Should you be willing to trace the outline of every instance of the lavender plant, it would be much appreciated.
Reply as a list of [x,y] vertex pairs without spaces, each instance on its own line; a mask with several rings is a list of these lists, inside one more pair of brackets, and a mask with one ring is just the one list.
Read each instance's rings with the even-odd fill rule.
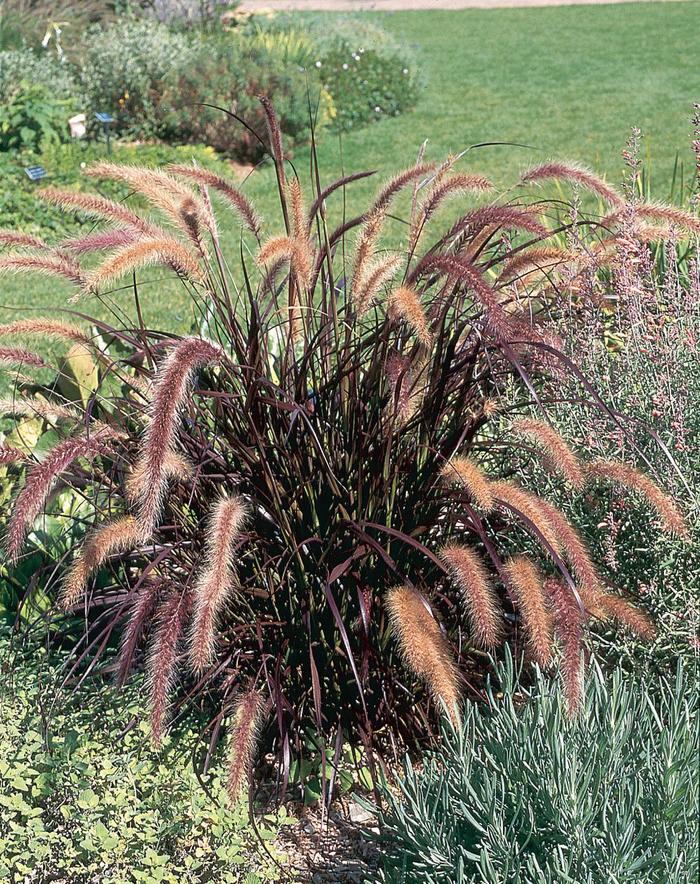
[[[641,609],[604,582],[594,556],[562,510],[527,486],[529,470],[512,470],[513,451],[543,466],[578,495],[599,481],[639,494],[661,529],[685,538],[684,516],[657,483],[627,462],[589,459],[568,445],[548,419],[564,375],[576,384],[576,397],[632,443],[625,416],[606,404],[565,349],[557,331],[564,315],[574,327],[588,306],[584,282],[625,257],[630,231],[638,238],[698,236],[700,223],[694,215],[659,205],[637,205],[631,222],[624,197],[587,170],[559,162],[528,171],[517,199],[482,202],[493,186],[481,176],[455,171],[455,161],[413,164],[381,187],[364,213],[332,228],[328,220],[333,201],[364,172],[324,185],[312,163],[312,198],[286,160],[273,107],[263,99],[268,128],[265,144],[276,168],[283,233],[264,238],[265,224],[235,184],[195,166],[158,170],[101,163],[88,170],[93,177],[117,179],[148,199],[162,221],[96,195],[46,189],[45,200],[104,222],[95,232],[54,246],[5,230],[0,270],[58,275],[76,285],[76,319],[98,298],[119,314],[122,300],[132,296],[135,317],[111,324],[93,319],[94,336],[65,321],[32,319],[0,327],[3,363],[18,366],[12,410],[35,411],[60,437],[43,459],[16,444],[0,453],[26,474],[9,514],[6,556],[18,563],[28,534],[59,483],[81,496],[85,537],[55,585],[51,627],[62,636],[82,622],[69,679],[95,666],[117,635],[120,645],[112,669],[119,685],[138,667],[146,670],[155,743],[185,704],[209,710],[207,763],[223,733],[230,731],[230,795],[237,796],[255,762],[256,746],[273,751],[282,787],[310,729],[328,738],[339,758],[346,740],[365,746],[371,762],[433,738],[443,709],[458,724],[462,700],[481,693],[489,653],[506,641],[544,667],[561,672],[569,710],[574,713],[580,700],[585,637],[592,621],[611,621],[649,638],[655,627]],[[98,381],[68,402],[51,384],[40,391],[20,376],[42,360],[15,341],[32,335],[64,341],[94,360]],[[154,264],[178,275],[200,318],[198,332],[181,337],[143,325],[138,275]],[[549,204],[529,189],[549,177],[591,191],[607,204],[603,219],[552,222]],[[241,248],[227,255],[220,239],[211,194],[241,219]],[[408,203],[402,244],[386,234],[400,199]],[[441,230],[441,208],[459,199],[459,218]]]

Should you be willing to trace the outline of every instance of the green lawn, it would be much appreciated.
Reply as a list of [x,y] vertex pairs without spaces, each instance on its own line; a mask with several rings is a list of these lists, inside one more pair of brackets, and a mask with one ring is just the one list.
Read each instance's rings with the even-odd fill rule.
[[[645,134],[645,152],[656,198],[670,199],[675,157],[682,159],[686,180],[692,173],[690,122],[693,101],[700,99],[700,72],[693,35],[700,25],[700,2],[496,10],[432,11],[372,14],[413,52],[426,82],[416,111],[345,135],[341,140],[327,132],[321,136],[320,157],[328,181],[344,169],[374,168],[386,174],[411,162],[423,140],[429,138],[428,156],[436,159],[481,141],[511,141],[527,144],[529,148],[495,146],[472,151],[462,164],[490,176],[500,185],[509,185],[522,167],[552,156],[580,160],[618,180],[622,173],[621,151],[632,126],[638,125]],[[27,277],[3,279],[0,301],[0,321],[5,321],[27,307],[55,308],[64,304],[65,289],[51,281]],[[156,281],[148,289],[145,318],[167,326],[185,329],[191,320],[184,293],[171,283]],[[255,174],[247,186],[268,217],[276,217],[276,202],[270,169]],[[348,212],[360,208],[377,185],[373,179],[354,185],[348,196]],[[308,150],[298,150],[293,160],[301,171],[308,167]],[[149,270],[142,278],[162,280],[163,273]]]

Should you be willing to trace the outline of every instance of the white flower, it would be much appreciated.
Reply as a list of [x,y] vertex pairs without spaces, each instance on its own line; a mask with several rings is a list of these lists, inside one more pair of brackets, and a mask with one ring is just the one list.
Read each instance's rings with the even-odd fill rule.
[[322,66],[322,64],[320,60],[318,62],[317,60],[315,64],[316,68],[321,68]]
[[379,106],[375,106],[374,111],[377,113],[381,113],[381,107]]
[[347,63],[345,63],[342,65],[342,69],[344,70],[348,70],[349,67]]
[[403,74],[406,75],[409,73],[409,70],[406,68],[403,69]]

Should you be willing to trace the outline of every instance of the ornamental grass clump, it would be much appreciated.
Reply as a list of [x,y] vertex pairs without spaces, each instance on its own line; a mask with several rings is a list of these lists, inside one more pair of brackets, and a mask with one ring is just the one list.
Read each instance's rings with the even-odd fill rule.
[[[97,381],[68,401],[56,386],[17,381],[9,416],[56,409],[54,448],[15,459],[16,444],[5,449],[4,460],[24,472],[24,483],[10,512],[5,551],[14,562],[57,483],[83,499],[75,534],[85,534],[53,579],[58,603],[50,616],[57,635],[80,629],[73,675],[119,643],[111,668],[121,684],[136,670],[145,670],[155,743],[186,705],[209,712],[207,766],[218,741],[229,731],[233,797],[265,751],[273,753],[284,785],[310,731],[366,747],[371,760],[432,739],[443,711],[457,723],[463,697],[480,693],[490,654],[507,642],[543,667],[560,671],[572,714],[580,699],[585,636],[594,620],[616,620],[648,637],[653,630],[646,616],[601,579],[595,556],[562,511],[532,485],[543,466],[573,494],[588,493],[604,480],[635,490],[676,534],[684,534],[682,515],[651,476],[642,476],[632,464],[588,463],[585,450],[575,452],[551,425],[549,403],[560,400],[562,375],[579,386],[579,397],[624,439],[627,419],[606,404],[562,347],[561,320],[573,326],[585,307],[580,277],[607,271],[597,258],[619,248],[614,221],[550,223],[547,203],[527,185],[506,204],[489,193],[489,181],[454,170],[456,160],[412,165],[381,187],[363,213],[334,227],[329,220],[345,189],[367,173],[353,174],[323,187],[316,166],[308,187],[286,160],[274,109],[263,101],[268,127],[266,143],[279,186],[280,225],[267,225],[235,183],[178,165],[163,172],[101,163],[91,173],[128,182],[153,205],[148,217],[105,199],[48,190],[48,201],[102,220],[103,226],[81,240],[50,245],[8,237],[0,269],[57,273],[74,281],[81,318],[99,298],[123,321],[93,321],[93,336],[63,320],[25,320],[0,327],[8,363],[34,367],[15,340],[49,335],[92,350]],[[153,263],[176,275],[190,296],[198,327],[185,337],[151,329],[141,321],[142,268]],[[525,176],[527,183],[554,176],[590,189],[618,212],[623,202],[606,183],[577,167],[550,164]],[[230,250],[219,236],[212,196],[241,223],[241,242]],[[563,236],[590,240],[586,251],[563,248]],[[448,195],[451,224],[440,221]]]

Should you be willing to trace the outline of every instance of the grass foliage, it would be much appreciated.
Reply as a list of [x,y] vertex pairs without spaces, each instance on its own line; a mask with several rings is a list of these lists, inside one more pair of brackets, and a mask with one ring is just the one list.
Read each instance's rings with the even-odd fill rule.
[[518,685],[512,660],[507,657],[498,689],[491,689],[487,706],[472,705],[467,711],[462,731],[446,735],[443,746],[417,769],[408,761],[398,789],[385,788],[386,809],[381,813],[383,870],[379,880],[393,884],[421,881],[425,884],[465,884],[469,882],[544,884],[615,882],[665,882],[681,884],[698,878],[697,816],[699,807],[697,678],[692,668],[681,668],[652,695],[643,677],[633,680],[619,668],[609,678],[592,665],[583,707],[579,716],[570,720],[552,683],[541,677],[530,690]]

